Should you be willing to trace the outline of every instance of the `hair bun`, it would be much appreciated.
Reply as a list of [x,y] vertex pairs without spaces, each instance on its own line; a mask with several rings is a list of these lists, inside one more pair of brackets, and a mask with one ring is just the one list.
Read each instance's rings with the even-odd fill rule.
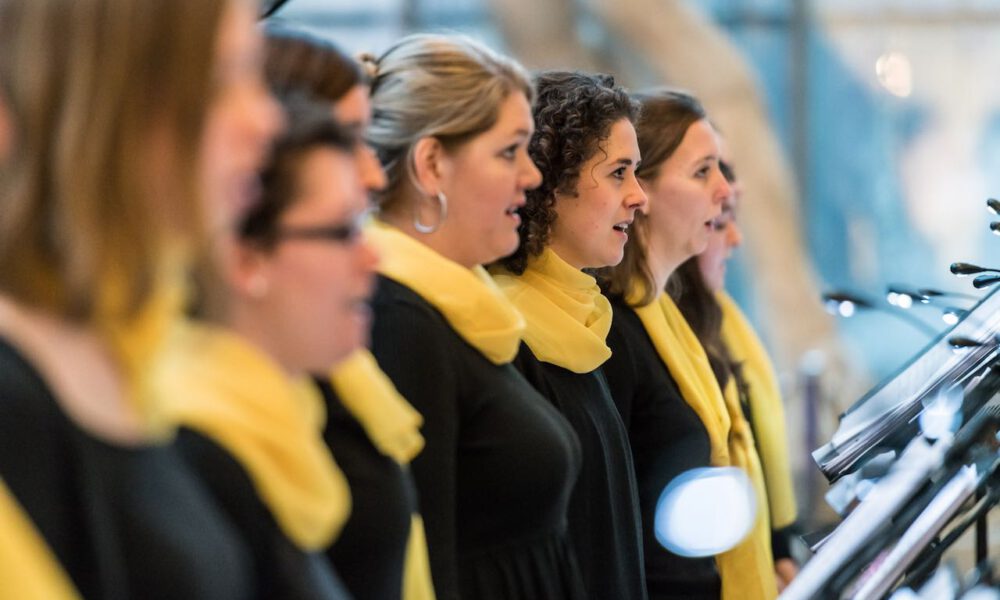
[[363,52],[356,57],[363,70],[367,78],[373,80],[377,78],[379,69],[379,65],[377,57],[373,54],[369,52]]

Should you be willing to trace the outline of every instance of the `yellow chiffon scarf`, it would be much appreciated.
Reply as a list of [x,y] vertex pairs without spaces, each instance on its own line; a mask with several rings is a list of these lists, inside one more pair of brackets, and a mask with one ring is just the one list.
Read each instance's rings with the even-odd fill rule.
[[540,361],[557,365],[576,373],[588,373],[600,367],[612,354],[605,341],[612,322],[612,309],[609,301],[601,292],[594,278],[568,264],[548,247],[539,256],[530,259],[524,273],[519,276],[505,270],[496,270],[494,278],[500,288],[523,316],[527,325],[523,340]]
[[[401,465],[407,465],[423,448],[424,440],[419,430],[423,420],[421,415],[400,395],[386,374],[380,369],[371,353],[365,349],[356,352],[330,372],[330,382],[344,406],[361,424],[369,438],[378,450]],[[407,542],[403,578],[403,600],[435,600],[426,539],[421,516],[415,513],[411,517],[410,535]]]
[[17,500],[0,478],[0,566],[0,600],[74,600],[80,598],[71,581],[47,544]]
[[715,295],[722,310],[722,336],[733,360],[742,363],[742,376],[749,390],[750,411],[766,482],[772,527],[780,529],[790,525],[797,519],[797,510],[790,470],[785,418],[780,389],[775,371],[764,347],[752,326],[734,301],[723,291]]
[[323,550],[333,542],[349,515],[351,499],[346,479],[335,463],[322,437],[326,414],[318,390],[293,382],[281,368],[259,350],[233,333],[204,325],[186,324],[173,338],[161,372],[160,391],[169,396],[179,422],[207,436],[224,448],[245,468],[258,494],[288,538],[304,551]]
[[362,426],[371,441],[382,454],[401,464],[408,464],[423,448],[424,440],[419,430],[423,420],[421,415],[400,395],[386,374],[380,369],[371,353],[365,349],[357,351],[331,371],[329,379],[342,404]]
[[698,415],[707,430],[711,446],[711,462],[713,466],[736,466],[744,469],[753,483],[758,499],[759,510],[752,531],[745,540],[732,549],[715,557],[720,574],[723,600],[769,600],[778,596],[770,541],[770,527],[763,476],[749,425],[743,417],[735,384],[731,380],[724,394],[720,389],[703,347],[671,298],[663,292],[653,303],[635,309],[657,352],[675,380],[684,399]]
[[516,355],[525,327],[523,318],[506,298],[483,267],[466,268],[444,257],[422,243],[393,227],[374,219],[365,230],[368,238],[380,254],[379,273],[411,289],[438,310],[462,338],[495,364],[509,363]]

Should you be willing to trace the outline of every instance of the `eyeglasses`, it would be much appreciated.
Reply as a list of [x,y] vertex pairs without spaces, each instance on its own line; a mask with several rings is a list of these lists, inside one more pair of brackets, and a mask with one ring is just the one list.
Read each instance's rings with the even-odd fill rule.
[[333,225],[317,226],[279,227],[275,234],[276,241],[297,240],[305,240],[328,241],[345,245],[353,244],[361,238],[362,227],[367,215],[363,213],[347,222]]

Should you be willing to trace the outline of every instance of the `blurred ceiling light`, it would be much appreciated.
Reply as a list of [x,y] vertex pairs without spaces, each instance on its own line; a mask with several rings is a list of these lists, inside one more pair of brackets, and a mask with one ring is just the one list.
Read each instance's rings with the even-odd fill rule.
[[889,92],[898,97],[905,98],[910,96],[912,92],[912,67],[909,58],[901,52],[892,51],[882,54],[876,61],[875,70],[880,84]]

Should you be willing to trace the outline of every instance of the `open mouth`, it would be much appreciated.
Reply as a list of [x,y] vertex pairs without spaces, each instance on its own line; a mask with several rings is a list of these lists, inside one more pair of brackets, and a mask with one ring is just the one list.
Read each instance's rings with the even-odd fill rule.
[[613,229],[622,233],[627,233],[631,222],[623,222],[613,225]]
[[509,207],[504,211],[507,216],[519,216],[519,212],[520,206],[518,205],[514,205]]

